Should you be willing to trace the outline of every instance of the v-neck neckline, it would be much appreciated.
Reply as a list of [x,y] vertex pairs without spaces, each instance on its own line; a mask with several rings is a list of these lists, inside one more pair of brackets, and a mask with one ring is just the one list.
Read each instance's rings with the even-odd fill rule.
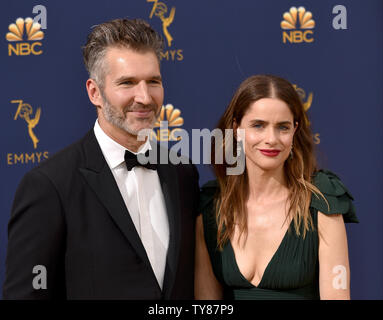
[[228,245],[231,256],[232,261],[234,266],[235,267],[237,272],[244,281],[250,285],[255,288],[260,288],[262,283],[264,280],[266,274],[271,264],[280,251],[282,246],[286,240],[288,234],[290,229],[293,222],[293,220],[292,219],[280,243],[278,247],[272,256],[270,260],[266,266],[263,273],[258,285],[255,285],[244,276],[241,271],[237,263],[233,246],[232,245],[230,240],[228,240]]

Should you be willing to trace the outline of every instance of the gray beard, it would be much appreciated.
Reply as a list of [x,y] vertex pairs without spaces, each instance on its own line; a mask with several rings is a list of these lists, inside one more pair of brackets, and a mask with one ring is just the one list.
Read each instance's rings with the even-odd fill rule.
[[147,127],[143,129],[137,130],[132,129],[129,124],[126,120],[127,120],[126,113],[131,109],[126,107],[123,111],[119,111],[116,107],[109,103],[109,102],[103,93],[102,96],[104,102],[104,106],[102,109],[103,114],[106,120],[113,125],[125,131],[130,134],[134,135],[138,135],[141,130],[147,130],[147,133],[152,130],[159,115],[160,109],[157,115],[153,119],[152,123]]

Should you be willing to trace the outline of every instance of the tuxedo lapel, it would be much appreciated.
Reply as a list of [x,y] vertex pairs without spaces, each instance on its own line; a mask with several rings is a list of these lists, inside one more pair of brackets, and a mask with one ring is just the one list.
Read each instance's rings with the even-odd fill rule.
[[[157,170],[165,202],[169,225],[169,232],[170,236],[164,280],[163,289],[164,297],[166,300],[170,296],[174,282],[177,269],[178,260],[180,245],[180,234],[181,226],[180,215],[179,192],[177,172],[176,166],[169,164],[159,164]],[[163,150],[163,152],[168,152],[167,150]]]
[[100,148],[92,129],[84,139],[84,149],[86,160],[85,167],[79,169],[89,185],[95,193],[100,201],[105,207],[118,227],[129,241],[136,252],[145,263],[150,266],[150,263],[140,238],[136,230],[133,222],[124,202],[112,173],[103,156]]

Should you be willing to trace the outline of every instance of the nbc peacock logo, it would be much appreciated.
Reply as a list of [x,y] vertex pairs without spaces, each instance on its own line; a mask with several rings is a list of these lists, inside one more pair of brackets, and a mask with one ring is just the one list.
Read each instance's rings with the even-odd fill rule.
[[[41,25],[37,22],[33,22],[35,21],[29,17],[25,19],[21,18],[16,19],[15,23],[11,23],[8,27],[9,31],[6,35],[6,40],[12,43],[8,43],[8,55],[11,56],[13,55],[22,56],[33,54],[34,55],[39,55],[44,52],[41,50],[42,43],[38,41],[44,39],[44,33],[41,29]],[[26,42],[25,40],[29,41],[31,42]],[[40,49],[37,49],[38,46]]]
[[[313,17],[312,13],[301,6],[297,9],[296,7],[291,7],[289,11],[283,14],[283,19],[281,22],[281,28],[284,30],[291,30],[289,31],[283,31],[282,38],[284,43],[288,42],[293,43],[301,43],[303,42],[310,43],[314,41],[313,34],[315,33],[311,30],[315,28],[315,21],[311,18]],[[300,28],[302,30],[296,30]]]
[[[177,131],[182,130],[179,128],[171,128],[174,127],[181,127],[184,123],[184,119],[180,116],[182,112],[171,104],[167,104],[166,106],[162,106],[159,117],[158,117],[157,121],[154,126],[155,130],[152,132],[153,136],[151,136],[159,141],[176,141],[181,140],[181,136],[176,136]],[[163,125],[164,123],[167,124],[164,129]]]

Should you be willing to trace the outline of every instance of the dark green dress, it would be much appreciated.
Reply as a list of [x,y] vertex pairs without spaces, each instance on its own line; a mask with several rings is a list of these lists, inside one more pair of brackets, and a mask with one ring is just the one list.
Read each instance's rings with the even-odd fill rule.
[[217,227],[215,218],[214,201],[215,196],[219,190],[217,180],[207,182],[202,188],[201,194],[200,211],[203,215],[203,219],[205,239],[215,275],[218,280],[224,287],[224,299],[319,299],[319,274],[318,251],[319,240],[317,230],[317,211],[327,214],[343,214],[344,222],[358,222],[350,193],[335,174],[329,171],[319,170],[314,177],[313,184],[323,193],[329,204],[330,210],[324,200],[313,195],[311,200],[310,209],[315,229],[307,232],[305,238],[296,235],[292,221],[281,243],[268,265],[258,286],[251,284],[241,273],[237,265],[233,249],[230,242],[227,242],[222,251],[217,250]]

